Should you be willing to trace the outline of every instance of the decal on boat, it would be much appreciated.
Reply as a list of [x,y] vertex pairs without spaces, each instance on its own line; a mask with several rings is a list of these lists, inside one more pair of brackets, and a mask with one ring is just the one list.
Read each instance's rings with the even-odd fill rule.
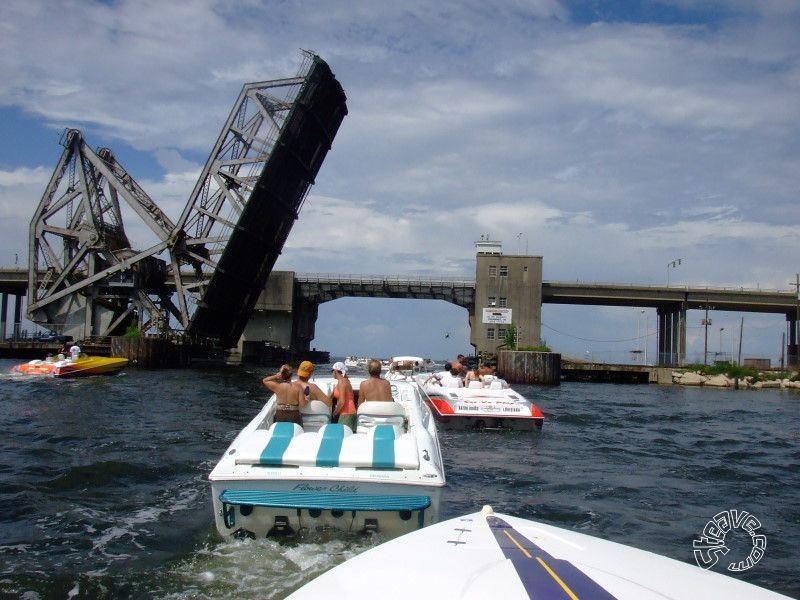
[[506,558],[510,560],[524,586],[531,594],[536,593],[536,597],[559,598],[566,594],[569,599],[576,600],[580,598],[591,598],[595,600],[614,599],[615,597],[569,561],[556,558],[529,540],[505,521],[495,516],[487,515],[486,519],[495,538]]

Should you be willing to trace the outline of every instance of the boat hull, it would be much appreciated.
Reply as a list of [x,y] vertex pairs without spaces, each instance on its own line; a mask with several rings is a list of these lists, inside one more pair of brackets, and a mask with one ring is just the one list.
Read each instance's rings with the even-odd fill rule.
[[223,538],[240,537],[260,538],[294,534],[302,530],[332,529],[350,532],[378,532],[387,537],[392,538],[438,522],[442,495],[442,487],[420,487],[411,491],[407,485],[389,485],[364,482],[347,482],[332,480],[282,481],[273,480],[257,482],[213,482],[211,487],[216,528]]
[[447,431],[525,431],[529,432],[541,430],[543,426],[543,419],[498,417],[490,414],[482,415],[450,415],[437,413],[434,409],[435,417],[440,428]]
[[39,360],[35,360],[24,364],[12,366],[12,373],[16,373],[24,375],[52,375],[55,367],[55,363]]
[[459,388],[445,388],[429,385],[424,387],[428,397],[427,401],[437,422],[442,429],[453,430],[500,430],[533,431],[543,428],[544,416],[537,406],[509,388],[498,390]]
[[124,358],[87,356],[89,357],[80,358],[76,361],[59,361],[53,371],[53,375],[58,378],[65,378],[115,374],[128,365],[128,359]]

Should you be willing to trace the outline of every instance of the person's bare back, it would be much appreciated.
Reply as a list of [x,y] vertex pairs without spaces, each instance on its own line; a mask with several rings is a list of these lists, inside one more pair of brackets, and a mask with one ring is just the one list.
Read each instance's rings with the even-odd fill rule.
[[262,380],[263,385],[268,389],[276,394],[278,406],[297,407],[301,407],[306,405],[308,401],[304,395],[302,388],[291,381],[291,368],[284,365],[279,372],[274,375],[266,377]]
[[308,402],[312,400],[317,400],[324,403],[329,407],[333,406],[330,396],[323,392],[321,388],[309,380],[314,371],[314,365],[309,361],[303,361],[298,368],[298,379],[294,382],[299,388],[301,392]]
[[381,364],[379,360],[371,359],[368,364],[368,370],[370,377],[360,383],[359,390],[359,404],[368,401],[393,401],[391,390],[391,386],[389,381],[380,377],[381,369]]

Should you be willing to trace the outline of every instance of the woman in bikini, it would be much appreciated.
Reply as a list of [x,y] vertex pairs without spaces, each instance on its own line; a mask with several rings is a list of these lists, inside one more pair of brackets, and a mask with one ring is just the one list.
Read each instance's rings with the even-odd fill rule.
[[277,395],[277,402],[274,422],[293,422],[302,426],[302,416],[299,409],[308,403],[308,399],[304,395],[301,388],[292,382],[292,367],[284,364],[276,374],[264,378],[262,382],[265,387]]

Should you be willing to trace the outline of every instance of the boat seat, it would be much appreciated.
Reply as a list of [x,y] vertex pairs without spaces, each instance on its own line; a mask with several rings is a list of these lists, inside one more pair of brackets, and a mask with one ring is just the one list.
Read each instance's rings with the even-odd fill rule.
[[468,388],[471,389],[481,389],[483,385],[481,381],[474,380],[469,382]]
[[311,400],[306,406],[302,407],[300,411],[303,419],[303,427],[304,431],[309,432],[318,431],[322,426],[330,423],[331,419],[331,409],[324,402],[317,400]]
[[350,428],[341,424],[325,424],[317,432],[305,432],[295,423],[276,423],[268,430],[256,430],[242,443],[236,446],[235,463],[241,465],[251,465],[293,467],[339,467],[393,469],[419,469],[419,458],[415,437],[410,434],[403,433],[401,428],[391,424],[376,424],[363,431],[363,435],[354,435]]
[[503,389],[503,381],[498,379],[494,379],[496,380],[492,380],[489,386],[490,389]]
[[293,439],[303,433],[303,429],[299,424],[288,422],[277,422],[270,425],[269,429],[258,429],[254,431],[242,441],[241,445],[237,446],[235,464],[253,464],[276,465],[284,464],[283,456]]
[[[290,443],[283,447],[280,462],[266,463],[262,461],[256,464],[277,464],[285,466],[335,466],[338,461],[338,457],[345,439],[353,435],[352,430],[343,424],[329,424],[322,425],[318,431],[302,433],[290,440]],[[266,453],[266,448],[262,456]]]
[[388,424],[377,424],[360,433],[364,435],[354,435],[346,439],[342,447],[339,457],[338,466],[347,467],[381,469],[419,469],[419,457],[416,442],[414,436],[410,434],[404,434],[401,429],[394,425]]
[[412,435],[404,434],[400,428],[390,424],[378,424],[362,432],[363,435],[354,435],[350,428],[341,424],[329,424],[323,426],[318,432],[306,433],[294,438],[282,456],[282,465],[322,467],[378,468],[387,469],[419,469],[419,458],[415,439]]
[[392,401],[365,401],[357,408],[357,425],[356,429],[357,433],[366,433],[369,429],[381,424],[386,424],[394,426],[399,434],[406,430],[406,415],[404,407],[399,403]]

